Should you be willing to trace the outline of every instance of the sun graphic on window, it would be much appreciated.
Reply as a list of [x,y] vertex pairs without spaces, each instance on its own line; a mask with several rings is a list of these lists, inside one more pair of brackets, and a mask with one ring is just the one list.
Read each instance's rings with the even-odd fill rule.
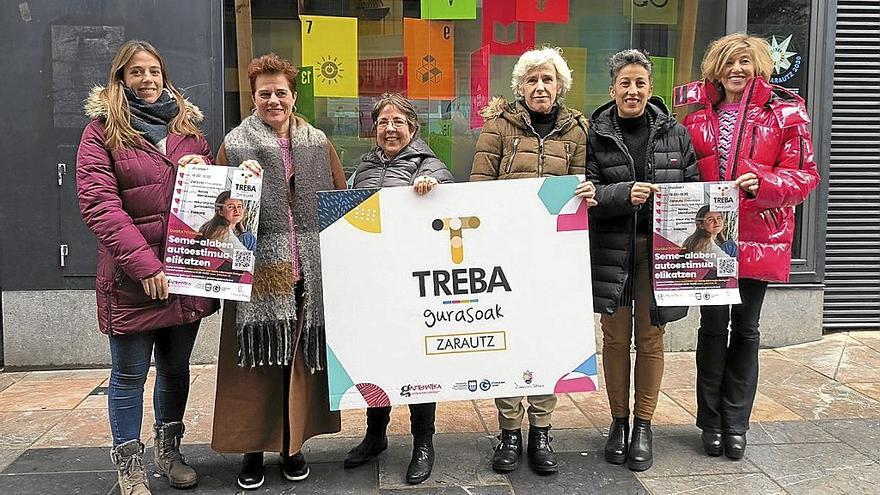
[[325,57],[322,56],[319,64],[317,76],[320,79],[329,84],[341,82],[343,71],[344,73],[343,63],[338,58],[329,56]]

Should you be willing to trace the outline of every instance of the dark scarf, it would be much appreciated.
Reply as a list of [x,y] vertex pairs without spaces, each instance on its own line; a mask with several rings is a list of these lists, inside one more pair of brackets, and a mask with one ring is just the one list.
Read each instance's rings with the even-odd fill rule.
[[[290,128],[290,143],[297,184],[291,196],[291,178],[287,177],[277,138],[273,130],[255,115],[251,115],[227,135],[224,142],[230,165],[236,165],[247,159],[256,159],[263,167],[263,186],[258,227],[254,279],[251,302],[238,302],[235,323],[238,345],[239,365],[251,367],[261,365],[291,365],[298,340],[303,351],[306,367],[312,371],[324,369],[326,365],[322,290],[317,212],[317,191],[333,189],[325,134],[305,123]],[[303,274],[303,317],[300,336],[295,335],[298,308],[296,302],[291,235],[295,235]],[[291,231],[289,219],[292,207],[295,233]]]
[[124,92],[129,105],[131,116],[130,123],[133,129],[139,132],[152,144],[156,145],[163,139],[167,137],[169,124],[178,114],[180,109],[176,100],[167,89],[163,89],[157,101],[151,104],[137,97],[131,89],[126,87]]

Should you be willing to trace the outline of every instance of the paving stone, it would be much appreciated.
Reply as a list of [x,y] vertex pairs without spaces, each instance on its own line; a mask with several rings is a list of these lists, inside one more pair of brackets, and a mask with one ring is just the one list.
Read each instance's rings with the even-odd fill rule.
[[704,453],[698,430],[694,428],[695,434],[684,436],[654,436],[654,463],[652,468],[639,476],[644,477],[681,476],[716,474],[733,474],[759,472],[758,468],[746,459],[735,462],[723,457],[709,457]]
[[[550,430],[553,440],[551,444],[556,452],[560,453],[565,452],[577,453],[586,452],[601,452],[605,444],[607,432],[603,432],[595,428],[573,429],[554,429]],[[525,436],[523,448],[527,448],[527,435]]]
[[830,443],[826,444],[797,444],[748,446],[745,456],[758,466],[767,474],[790,493],[847,493],[857,494],[875,493],[880,485],[880,470],[875,462],[844,443]]
[[0,475],[0,494],[92,494],[101,495],[110,493],[117,481],[117,474],[113,472],[99,472],[52,473]]
[[22,446],[21,448],[4,448],[0,449],[0,472],[6,469],[6,468],[26,451]]
[[[495,441],[492,436],[484,434],[470,434],[448,435],[440,434],[434,436],[435,462],[431,477],[419,486],[426,487],[443,487],[497,485],[506,483],[505,477],[491,470],[491,458]],[[405,481],[405,475],[412,453],[412,436],[402,436],[389,438],[389,448],[379,459],[379,488],[384,489],[396,489],[409,487]]]
[[821,421],[815,422],[819,427],[836,437],[875,461],[880,462],[880,420],[835,420]]
[[[115,467],[111,461],[109,455],[110,449],[102,447],[86,447],[84,448],[74,448],[60,449],[48,448],[30,449],[26,451],[6,467],[2,474],[29,474],[63,472],[106,471],[115,473]],[[152,453],[148,452],[148,458],[152,458]]]
[[[189,495],[215,494],[222,493],[270,494],[325,495],[347,495],[376,494],[377,472],[375,468],[371,469],[345,470],[341,463],[318,463],[310,462],[310,476],[301,482],[290,482],[282,477],[277,454],[265,454],[266,470],[265,483],[260,489],[252,491],[242,491],[236,483],[241,456],[237,454],[219,454],[212,451],[208,445],[199,445],[188,450],[187,462],[197,469],[200,477],[199,486],[184,492]],[[151,489],[154,494],[181,495],[181,491],[170,487],[164,479],[153,476],[151,480]],[[153,464],[151,460],[148,464],[148,470],[153,472]],[[152,460],[152,452],[148,452],[148,457]]]
[[633,473],[624,466],[617,466],[607,463],[599,453],[588,452],[583,454],[571,453],[558,453],[559,473],[545,476],[538,475],[529,469],[524,459],[521,467],[507,476],[516,494],[539,494],[543,495],[560,494],[644,494],[648,493],[635,477]]
[[491,485],[487,486],[440,487],[414,487],[394,490],[384,489],[377,492],[381,495],[514,495],[513,489],[508,485]]
[[834,443],[837,439],[812,422],[804,421],[783,421],[779,422],[753,422],[747,435],[747,445],[778,444],[803,443]]
[[667,495],[687,493],[703,493],[715,495],[740,495],[745,494],[782,495],[787,492],[764,473],[743,473],[741,474],[719,474],[708,476],[679,476],[656,478],[641,478],[642,483],[650,490],[653,495]]

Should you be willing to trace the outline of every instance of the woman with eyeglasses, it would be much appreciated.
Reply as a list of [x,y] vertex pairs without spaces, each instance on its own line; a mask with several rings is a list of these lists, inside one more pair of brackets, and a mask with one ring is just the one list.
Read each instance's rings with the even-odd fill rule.
[[[397,93],[384,93],[374,105],[372,115],[376,130],[376,148],[362,156],[358,167],[352,179],[353,188],[364,188],[410,186],[419,195],[427,194],[439,183],[453,183],[454,178],[445,165],[418,135],[420,125],[416,109],[409,100]],[[413,451],[405,478],[408,484],[419,484],[430,477],[434,460],[433,438],[436,403],[409,404]],[[367,463],[387,448],[386,428],[390,420],[391,406],[367,408],[367,427],[364,439],[346,455],[344,464],[346,468],[353,468]]]

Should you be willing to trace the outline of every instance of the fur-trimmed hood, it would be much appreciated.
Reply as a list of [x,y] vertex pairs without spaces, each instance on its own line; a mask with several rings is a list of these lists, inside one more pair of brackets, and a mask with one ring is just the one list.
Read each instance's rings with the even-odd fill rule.
[[[103,86],[97,85],[90,90],[88,97],[84,101],[84,111],[87,117],[91,119],[106,119],[109,112],[109,104]],[[185,110],[190,121],[196,125],[200,124],[204,118],[202,111],[195,105],[185,98]]]

